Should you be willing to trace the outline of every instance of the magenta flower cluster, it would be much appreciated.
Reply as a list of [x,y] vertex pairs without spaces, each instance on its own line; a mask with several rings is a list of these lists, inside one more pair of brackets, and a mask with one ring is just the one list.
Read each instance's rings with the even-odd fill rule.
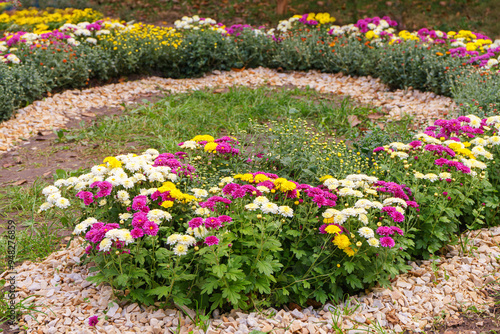
[[193,229],[203,226],[208,229],[214,229],[218,230],[221,227],[225,226],[224,223],[229,223],[233,220],[230,216],[224,215],[222,215],[218,217],[208,217],[204,219],[200,217],[196,217],[192,219],[188,222],[189,227]]

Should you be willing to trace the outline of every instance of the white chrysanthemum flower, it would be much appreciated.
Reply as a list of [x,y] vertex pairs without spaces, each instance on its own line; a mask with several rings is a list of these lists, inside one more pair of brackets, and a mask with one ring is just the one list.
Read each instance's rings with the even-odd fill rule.
[[113,176],[109,176],[105,181],[110,182],[113,186],[117,186],[121,184],[121,179],[116,176],[112,175]]
[[166,212],[162,210],[158,209],[153,209],[148,212],[147,215],[148,220],[154,221],[155,223],[159,224],[160,221],[165,218],[166,214],[171,215]]
[[201,226],[196,228],[193,231],[195,237],[198,238],[202,238],[210,232],[203,226]]
[[500,145],[500,136],[493,136],[488,139],[489,144],[494,145]]
[[323,182],[323,186],[324,184],[330,190],[336,189],[339,185],[339,181],[337,179],[333,178],[328,178]]
[[59,197],[55,202],[55,206],[60,207],[58,208],[64,209],[70,206],[70,201],[67,199],[63,197]]
[[165,181],[165,179],[162,173],[158,172],[151,172],[148,177],[149,181],[154,182],[154,181],[163,182]]
[[450,179],[452,178],[452,174],[447,172],[443,172],[439,174],[439,177],[442,179]]
[[395,203],[399,204],[405,208],[407,207],[406,201],[400,198],[391,197],[384,200],[383,203],[384,206],[388,206]]
[[61,196],[60,192],[56,192],[49,194],[47,197],[47,202],[51,203],[52,204],[56,204],[57,199],[61,198]]
[[352,194],[352,196],[360,198],[364,197],[364,194],[360,191],[358,190],[354,190]]
[[334,223],[339,224],[337,225],[342,225],[348,218],[347,216],[341,213],[342,214],[338,214],[334,216]]
[[176,233],[177,234],[173,234],[168,237],[166,243],[169,245],[173,245],[177,243],[180,239],[181,235]]
[[39,210],[41,211],[45,211],[53,207],[54,205],[52,203],[46,202],[41,205]]
[[489,144],[489,141],[486,139],[480,137],[476,137],[476,138],[470,141],[470,143],[476,145],[481,146],[485,146]]
[[51,186],[53,185],[46,187],[42,190],[42,194],[46,196],[56,193],[58,193],[61,191],[55,186]]
[[225,177],[221,179],[221,183],[228,184],[232,182],[233,182],[234,178],[230,177]]
[[195,209],[195,214],[199,216],[206,216],[210,215],[211,211],[207,208],[200,208],[202,207]]
[[376,190],[368,188],[365,188],[364,190],[366,194],[372,195],[376,195],[378,194]]
[[470,119],[469,127],[470,126],[473,128],[479,128],[481,125],[481,119],[478,117],[474,115],[470,115],[466,116]]
[[66,180],[64,179],[58,179],[60,180],[56,180],[54,183],[54,186],[58,188],[60,188],[60,187],[65,185]]
[[403,152],[393,152],[392,151],[391,156],[399,157],[401,160],[406,159],[410,156],[407,153]]
[[293,213],[294,213],[293,209],[288,206],[279,206],[279,214],[280,214],[285,217],[293,217]]
[[195,197],[200,198],[204,198],[208,196],[208,192],[206,190],[197,188],[193,188],[192,190],[194,194]]
[[88,184],[91,184],[95,182],[100,182],[104,180],[104,177],[99,175],[100,176],[94,176],[90,178]]
[[171,182],[176,182],[178,179],[178,175],[173,173],[169,173],[168,172],[167,177]]
[[74,235],[78,235],[82,233],[83,232],[85,232],[87,228],[88,227],[81,223],[76,225],[74,230],[73,233]]
[[130,171],[135,172],[139,171],[141,169],[141,165],[135,161],[131,161],[125,164],[125,168]]
[[414,177],[417,179],[425,179],[425,175],[424,174],[419,172],[415,172]]
[[221,189],[218,187],[212,187],[209,189],[209,193],[215,194],[219,193]]
[[392,142],[394,143],[390,143],[389,146],[390,147],[394,149],[402,151],[411,149],[412,147],[409,145],[399,142]]
[[89,37],[87,39],[86,37],[86,42],[90,43],[91,44],[96,45],[97,43],[97,39]]
[[155,149],[149,149],[145,151],[144,154],[147,155],[153,156],[157,156],[159,155],[159,151]]
[[424,179],[426,179],[432,182],[434,182],[438,180],[438,175],[437,175],[433,173],[429,173],[424,175]]
[[132,214],[128,213],[120,213],[119,216],[120,219],[123,220],[127,220],[132,218],[133,216]]
[[361,222],[365,225],[367,225],[369,223],[368,216],[365,214],[360,214],[358,217]]
[[180,147],[184,149],[189,149],[194,150],[200,147],[195,141],[188,140],[190,141],[185,141]]
[[181,235],[178,240],[179,245],[180,244],[183,244],[189,247],[190,246],[194,245],[196,243],[196,239],[193,237],[189,235]]
[[83,190],[87,187],[88,183],[86,182],[78,182],[74,187],[74,189],[78,191]]
[[127,191],[121,190],[117,192],[117,195],[116,195],[119,201],[123,202],[129,199],[130,197],[129,193]]
[[103,199],[98,202],[99,206],[103,206],[107,204],[107,200],[105,199]]
[[173,250],[175,255],[179,256],[186,255],[188,250],[188,246],[179,243],[179,244],[176,245]]
[[269,202],[269,199],[267,197],[263,196],[259,196],[255,198],[253,202],[254,204],[261,205],[265,204]]
[[359,235],[367,239],[373,238],[374,236],[374,232],[371,228],[364,226],[366,227],[361,227],[358,231]]
[[99,247],[99,251],[103,251],[104,252],[109,251],[112,245],[112,241],[110,239],[106,238],[105,238],[100,242]]
[[126,179],[122,179],[121,181],[121,185],[126,189],[130,189],[134,187],[134,180],[132,178],[128,178]]
[[270,191],[271,190],[267,187],[263,186],[257,186],[256,189],[263,193],[269,193]]
[[261,211],[266,214],[268,213],[277,214],[279,210],[279,206],[273,203],[269,202],[264,204],[261,207]]
[[369,238],[367,241],[370,246],[375,247],[379,247],[379,240],[375,238]]
[[356,184],[351,180],[346,179],[344,180],[340,180],[340,183],[343,187],[352,189],[356,187]]
[[370,208],[372,206],[372,202],[366,199],[359,199],[361,200],[357,200],[354,206],[356,208]]
[[144,174],[138,173],[137,173],[132,176],[136,179],[134,180],[141,181],[145,181],[147,180]]
[[398,206],[395,207],[396,211],[400,212],[402,214],[406,213],[405,212],[405,211],[402,207]]
[[245,209],[249,210],[250,211],[254,211],[258,209],[259,209],[260,206],[258,204],[252,203],[248,203],[250,204],[245,205]]

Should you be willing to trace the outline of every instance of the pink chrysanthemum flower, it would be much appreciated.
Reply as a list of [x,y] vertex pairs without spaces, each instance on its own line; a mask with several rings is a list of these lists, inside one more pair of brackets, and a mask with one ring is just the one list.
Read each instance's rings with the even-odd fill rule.
[[219,239],[215,236],[208,236],[205,240],[204,242],[207,246],[218,245],[219,241]]

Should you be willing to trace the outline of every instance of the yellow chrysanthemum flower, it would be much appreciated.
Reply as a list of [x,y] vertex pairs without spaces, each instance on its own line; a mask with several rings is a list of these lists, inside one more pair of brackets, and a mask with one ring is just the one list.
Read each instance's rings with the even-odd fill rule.
[[337,234],[332,241],[334,245],[335,245],[340,249],[344,249],[350,246],[351,244],[350,240],[349,239],[346,235],[342,234]]

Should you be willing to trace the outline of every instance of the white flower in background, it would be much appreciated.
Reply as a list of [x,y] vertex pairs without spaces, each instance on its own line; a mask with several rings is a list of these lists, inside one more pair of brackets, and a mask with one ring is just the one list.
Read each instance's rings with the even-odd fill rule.
[[185,245],[180,243],[176,245],[173,250],[175,255],[179,256],[186,255],[188,250],[188,247]]
[[443,172],[439,174],[439,177],[442,179],[448,179],[452,178],[452,174],[447,172]]
[[78,235],[82,233],[83,232],[85,232],[87,228],[88,227],[81,223],[76,225],[74,230],[73,233],[74,235]]
[[489,59],[486,65],[489,68],[491,68],[498,65],[499,64],[499,60],[495,59],[496,58],[493,58]]
[[337,225],[342,225],[348,218],[349,217],[342,213],[341,213],[334,216],[334,223],[339,224]]
[[260,206],[254,203],[250,203],[250,204],[245,205],[245,209],[249,210],[250,211],[254,211],[258,209],[259,209]]
[[147,180],[145,176],[146,175],[144,175],[140,173],[137,173],[132,176],[138,181],[145,181]]
[[200,198],[204,198],[208,196],[208,192],[206,190],[197,188],[193,188],[192,190],[195,196],[195,197]]
[[379,247],[379,240],[375,238],[371,238],[367,240],[368,244],[373,247]]
[[60,207],[58,208],[64,209],[70,206],[70,201],[67,199],[63,197],[59,197],[55,202],[55,206]]
[[262,212],[266,214],[268,213],[277,214],[279,210],[279,206],[273,203],[269,202],[264,204],[261,207]]
[[99,247],[99,251],[103,251],[104,252],[109,251],[112,245],[112,241],[110,239],[106,238],[105,238],[100,242]]
[[210,215],[211,211],[207,208],[200,208],[202,207],[195,209],[195,214],[199,215],[200,216],[206,216]]
[[500,143],[500,136],[493,136],[488,139],[488,140],[491,145],[499,145]]
[[122,179],[121,181],[121,185],[126,189],[130,189],[134,187],[134,183],[132,178],[127,178],[129,179]]
[[58,188],[60,188],[60,187],[65,185],[66,180],[64,179],[58,179],[60,180],[56,180],[54,183],[54,186]]
[[384,206],[388,206],[395,203],[398,204],[399,204],[405,208],[407,207],[406,201],[400,198],[391,197],[384,200],[383,203]]
[[98,31],[96,31],[95,35],[96,33],[96,36],[102,35],[106,35],[112,33],[108,30],[106,29],[102,29]]
[[180,239],[181,235],[176,233],[177,234],[173,234],[168,237],[166,243],[169,245],[173,245],[177,243]]
[[20,59],[15,55],[13,54],[11,54],[7,56],[6,59],[11,62],[15,64],[19,64],[20,63]]
[[226,184],[233,182],[234,178],[230,177],[225,177],[221,179],[221,183]]
[[90,44],[96,45],[97,43],[97,39],[89,37],[89,38],[86,39],[86,43],[87,42]]
[[149,181],[154,182],[154,181],[163,182],[165,181],[163,174],[159,172],[153,172],[148,176]]
[[88,185],[87,182],[80,182],[75,185],[74,189],[78,191],[85,189],[87,186]]
[[181,235],[178,239],[178,243],[188,246],[188,247],[193,245],[196,243],[196,239],[193,237],[189,235]]
[[434,182],[438,180],[438,176],[436,174],[432,173],[429,173],[424,175],[424,179],[426,179],[432,182]]
[[263,196],[259,196],[255,198],[253,202],[254,204],[261,205],[265,204],[269,202],[269,199],[267,197]]
[[58,193],[61,191],[55,186],[51,186],[53,185],[46,187],[42,190],[42,194],[46,196],[47,196],[54,193]]
[[294,213],[293,209],[288,206],[279,206],[278,210],[279,214],[280,214],[285,217],[293,217],[293,213]]
[[367,225],[369,222],[368,218],[366,214],[360,214],[358,217],[361,222],[365,225]]
[[374,232],[371,228],[364,226],[366,227],[361,227],[358,231],[359,235],[367,239],[373,238],[374,236]]
[[270,191],[271,190],[267,187],[263,186],[257,186],[256,189],[263,193],[269,193]]
[[209,193],[215,194],[219,193],[221,189],[218,187],[212,187],[209,189]]
[[169,173],[167,176],[168,179],[172,182],[176,182],[178,179],[178,175],[177,175],[173,173]]
[[122,202],[126,201],[131,198],[128,192],[123,190],[119,190],[121,191],[118,191],[116,197],[117,195],[118,200]]
[[43,203],[40,207],[40,211],[45,211],[53,207],[53,204],[48,202]]
[[195,141],[188,140],[190,141],[185,141],[180,147],[184,149],[189,149],[194,150],[200,147]]
[[56,192],[58,193],[51,193],[51,194],[47,196],[47,202],[48,202],[52,204],[56,204],[57,199],[61,198],[61,196],[60,192]]
[[132,214],[128,213],[121,213],[120,215],[119,213],[119,218],[122,220],[127,220],[132,218],[133,216]]
[[81,44],[81,43],[73,38],[68,38],[70,39],[67,39],[68,44],[75,46],[77,46]]

